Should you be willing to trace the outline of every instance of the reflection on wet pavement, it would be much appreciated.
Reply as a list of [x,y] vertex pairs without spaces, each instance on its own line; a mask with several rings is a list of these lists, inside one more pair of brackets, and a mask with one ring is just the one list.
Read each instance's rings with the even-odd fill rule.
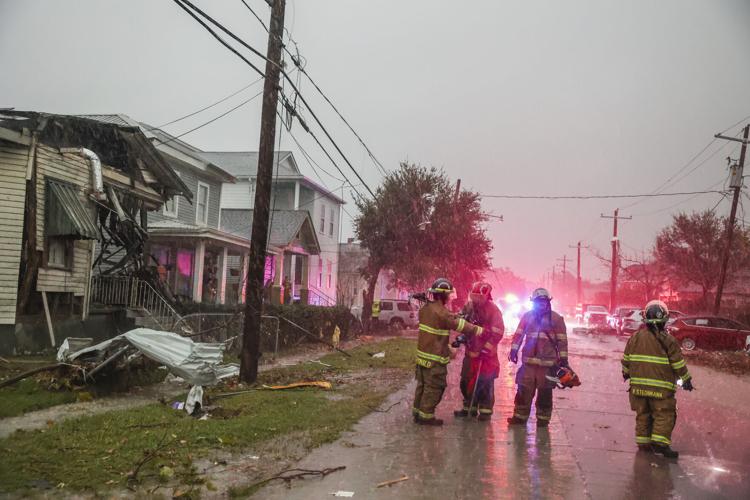
[[[269,487],[258,493],[257,498],[282,499],[329,499],[334,491],[354,491],[354,498],[456,499],[469,498],[661,499],[750,498],[750,451],[747,446],[747,420],[750,415],[750,381],[699,367],[689,367],[703,391],[678,394],[679,414],[673,443],[682,454],[678,462],[636,452],[633,440],[634,419],[620,374],[619,359],[625,342],[613,337],[592,337],[570,334],[571,363],[583,380],[583,385],[573,390],[555,391],[555,411],[549,429],[535,429],[533,412],[527,427],[508,427],[504,418],[512,413],[514,365],[503,366],[496,382],[496,412],[491,422],[479,422],[473,419],[454,419],[451,412],[462,403],[457,381],[460,362],[453,361],[449,374],[449,387],[436,415],[446,421],[442,428],[420,427],[412,423],[410,409],[414,383],[392,395],[382,408],[400,401],[390,412],[369,414],[338,442],[314,450],[298,467],[319,469],[344,465],[348,468],[325,478]],[[375,488],[378,483],[409,475],[409,480],[384,488]],[[505,338],[502,345],[507,353],[509,339]]]

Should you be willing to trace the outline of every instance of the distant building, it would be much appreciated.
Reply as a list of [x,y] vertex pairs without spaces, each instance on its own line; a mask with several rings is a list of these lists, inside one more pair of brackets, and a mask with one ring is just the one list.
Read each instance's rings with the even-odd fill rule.
[[[364,299],[364,293],[367,289],[368,284],[361,274],[361,270],[367,262],[368,254],[366,249],[362,248],[361,244],[350,237],[346,243],[341,243],[339,247],[339,257],[338,278],[339,282],[338,299],[338,304],[361,311]],[[391,299],[395,300],[400,299],[405,300],[409,298],[409,292],[392,285],[393,279],[392,271],[382,270],[378,278],[374,293],[374,300]]]

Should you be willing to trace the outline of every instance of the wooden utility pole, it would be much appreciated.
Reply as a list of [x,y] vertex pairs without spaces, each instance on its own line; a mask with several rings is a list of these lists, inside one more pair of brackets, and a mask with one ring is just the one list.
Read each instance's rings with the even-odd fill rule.
[[[743,139],[740,141],[742,144],[739,162],[733,166],[730,183],[730,187],[734,189],[732,204],[727,229],[727,239],[722,258],[720,274],[716,294],[713,314],[718,315],[720,311],[722,297],[730,256],[737,210],[738,202],[743,182],[743,172],[749,133],[750,131],[750,123],[744,129]],[[726,137],[716,133],[717,138],[739,141],[738,139],[731,137]]]
[[582,304],[582,287],[581,264],[581,248],[588,248],[588,246],[582,247],[580,240],[575,246],[569,246],[569,248],[573,248],[577,250],[577,272],[576,295],[576,305]]
[[241,357],[240,378],[243,382],[252,383],[256,381],[260,354],[260,337],[266,255],[269,227],[270,203],[272,188],[274,147],[276,128],[276,116],[283,45],[282,41],[284,25],[285,0],[273,0],[270,20],[262,111],[256,187],[253,216],[248,276],[246,282],[246,304]]
[[557,260],[562,262],[562,286],[565,287],[566,283],[567,263],[567,255],[564,255],[563,258],[558,258]]
[[608,216],[601,214],[601,218],[609,218],[613,219],[612,255],[611,266],[610,293],[610,312],[613,312],[616,306],[616,293],[618,269],[619,265],[618,259],[619,255],[618,226],[618,219],[632,219],[632,217],[619,216],[619,209],[615,209],[613,216]]

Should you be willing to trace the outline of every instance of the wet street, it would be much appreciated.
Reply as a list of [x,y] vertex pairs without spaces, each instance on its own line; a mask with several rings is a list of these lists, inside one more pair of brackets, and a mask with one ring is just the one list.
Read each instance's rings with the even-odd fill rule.
[[[569,334],[572,367],[580,374],[583,385],[572,390],[555,390],[555,409],[549,429],[536,430],[533,412],[527,428],[508,427],[504,419],[512,413],[515,366],[501,362],[501,376],[496,381],[496,402],[494,419],[489,423],[453,418],[452,411],[461,405],[458,378],[461,354],[451,365],[449,387],[436,415],[446,421],[442,428],[413,425],[410,412],[414,383],[392,395],[380,408],[388,412],[374,412],[357,424],[354,430],[334,443],[315,450],[298,465],[302,468],[317,469],[346,465],[346,469],[320,479],[312,479],[268,487],[257,494],[258,499],[324,499],[339,491],[354,492],[353,498],[404,498],[409,499],[478,498],[648,499],[667,498],[694,499],[750,498],[750,428],[746,425],[750,416],[750,380],[696,366],[689,366],[697,389],[691,393],[678,392],[678,419],[672,446],[682,454],[677,462],[636,452],[634,441],[634,418],[620,373],[619,360],[625,341],[617,338]],[[409,480],[377,489],[377,484],[407,475]],[[504,361],[510,340],[507,335],[500,347]]]

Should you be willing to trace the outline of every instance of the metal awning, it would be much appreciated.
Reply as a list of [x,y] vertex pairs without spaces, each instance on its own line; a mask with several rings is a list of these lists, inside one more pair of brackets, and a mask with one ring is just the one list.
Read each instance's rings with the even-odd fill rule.
[[76,190],[73,186],[61,183],[48,179],[48,198],[45,212],[46,220],[46,226],[45,231],[48,236],[68,236],[80,239],[98,239],[98,232],[91,215],[80,199]]

